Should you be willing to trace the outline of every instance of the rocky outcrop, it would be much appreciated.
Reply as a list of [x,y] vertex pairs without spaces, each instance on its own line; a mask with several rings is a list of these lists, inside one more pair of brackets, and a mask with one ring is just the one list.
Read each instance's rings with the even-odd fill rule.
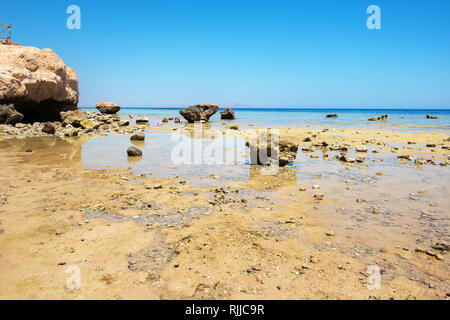
[[438,119],[438,117],[437,116],[433,116],[428,114],[426,116],[427,119]]
[[373,117],[368,119],[368,121],[388,121],[389,119],[388,115],[384,115],[382,116],[381,116],[377,118]]
[[96,108],[103,114],[115,114],[120,111],[120,106],[112,102],[106,102],[100,101],[96,104]]
[[338,115],[336,114],[330,114],[326,115],[326,118],[338,118]]
[[17,123],[21,122],[23,118],[22,114],[16,111],[16,110],[12,104],[8,105],[0,105],[0,124],[9,124],[14,125]]
[[75,110],[73,111],[61,112],[60,115],[60,119],[61,117],[63,127],[70,125],[77,128],[81,126],[81,122],[85,120],[87,120],[86,112],[79,110]]
[[235,115],[234,110],[233,110],[230,108],[226,108],[226,109],[220,112],[222,121],[223,120],[233,120],[235,119]]
[[8,104],[12,103],[17,111],[24,115],[24,122],[59,120],[60,112],[69,110],[76,109],[79,96],[77,75],[75,70],[65,65],[62,59],[57,56],[51,49],[40,49],[33,47],[28,47],[17,45],[4,45],[0,44],[0,104]]
[[246,145],[250,150],[251,163],[261,165],[270,165],[276,163],[281,167],[285,166],[290,163],[294,162],[296,158],[298,149],[298,145],[288,141],[284,140],[279,140],[277,145],[272,146],[272,140],[270,135],[266,141],[250,142],[246,141]]
[[211,116],[212,116],[217,112],[219,107],[217,105],[211,104],[201,104],[197,105],[194,105],[180,111],[180,115],[184,117],[189,123],[200,122],[208,122]]

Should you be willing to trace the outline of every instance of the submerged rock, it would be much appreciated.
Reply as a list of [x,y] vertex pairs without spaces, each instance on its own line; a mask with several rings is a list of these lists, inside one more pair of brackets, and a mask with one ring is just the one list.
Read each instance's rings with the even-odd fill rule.
[[189,123],[198,122],[196,121],[204,122],[208,122],[211,116],[213,116],[218,110],[218,106],[214,104],[200,104],[198,105],[194,105],[180,111],[180,115],[184,117]]
[[111,102],[106,102],[100,101],[96,104],[96,108],[103,114],[115,114],[120,111],[120,106],[116,104]]
[[0,124],[9,124],[14,125],[17,123],[21,122],[24,116],[16,110],[12,104],[8,104],[10,105],[0,105]]
[[18,45],[4,45],[0,44],[0,104],[14,104],[14,108],[24,116],[24,121],[28,122],[39,121],[50,121],[59,120],[60,112],[70,110],[76,109],[78,102],[79,95],[77,74],[75,70],[65,65],[62,59],[55,54],[51,49],[41,49],[34,47],[29,47]]
[[234,110],[230,108],[226,108],[226,109],[220,112],[222,121],[223,120],[233,120],[235,119],[235,115]]

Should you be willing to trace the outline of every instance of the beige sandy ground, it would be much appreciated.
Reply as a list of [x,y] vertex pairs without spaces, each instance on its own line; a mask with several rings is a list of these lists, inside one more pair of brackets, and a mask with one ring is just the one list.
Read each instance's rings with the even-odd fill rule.
[[[296,185],[279,178],[255,177],[244,183],[236,183],[237,188],[263,189],[272,182],[276,191],[269,202],[251,198],[249,203],[226,202],[218,205],[209,203],[214,197],[214,190],[196,188],[177,179],[157,180],[142,176],[135,176],[128,170],[87,170],[81,163],[81,140],[62,147],[60,154],[27,153],[15,142],[14,146],[2,141],[0,151],[0,299],[446,299],[449,292],[450,273],[448,255],[443,254],[443,261],[421,253],[399,249],[396,245],[401,236],[394,232],[374,248],[377,262],[397,266],[395,275],[382,278],[381,290],[369,290],[367,286],[367,261],[335,249],[340,246],[353,245],[356,240],[348,238],[343,230],[336,231],[315,207],[312,194],[301,194]],[[306,136],[319,135],[313,140],[356,145],[373,139],[380,152],[391,152],[391,147],[376,142],[389,143],[414,141],[418,144],[435,143],[440,147],[412,151],[406,147],[396,153],[419,153],[440,160],[448,158],[448,150],[440,148],[447,137],[446,133],[435,132],[424,135],[390,130],[359,130],[334,128],[327,132],[305,128],[285,129],[281,136],[300,143]],[[149,202],[155,207],[180,211],[180,215],[188,208],[206,207],[217,212],[178,225],[140,224],[133,219],[143,212],[134,204]],[[110,221],[103,219],[85,220],[84,211],[104,209],[130,220]],[[81,290],[71,290],[66,287],[67,268],[74,265],[81,269]],[[413,280],[398,261],[407,261],[410,270],[417,270],[434,280],[421,282]],[[340,205],[325,198],[319,206],[336,208]],[[163,189],[144,188],[160,183]],[[146,213],[158,214],[157,208]],[[335,236],[327,236],[326,232],[334,232]]]

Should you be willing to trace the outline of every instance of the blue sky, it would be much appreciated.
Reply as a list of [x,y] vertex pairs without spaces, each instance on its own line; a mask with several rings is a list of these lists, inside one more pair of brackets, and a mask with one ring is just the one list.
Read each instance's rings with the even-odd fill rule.
[[[0,22],[13,24],[13,41],[42,48],[51,48],[79,73],[80,106],[92,106],[99,100],[113,101],[128,107],[182,105],[206,102],[232,102],[250,106],[307,107],[450,108],[450,1],[378,0],[307,1],[293,0],[219,0],[199,1],[195,0],[121,1],[82,0],[78,1],[52,0],[29,1],[17,0],[2,0],[0,11]],[[66,29],[66,7],[76,3],[81,9],[81,30]],[[367,6],[375,4],[381,8],[381,30],[370,30],[366,28]]]

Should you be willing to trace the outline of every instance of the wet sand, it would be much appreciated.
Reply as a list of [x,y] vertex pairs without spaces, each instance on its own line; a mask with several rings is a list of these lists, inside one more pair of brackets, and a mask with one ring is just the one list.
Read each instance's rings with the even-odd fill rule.
[[[341,152],[323,152],[320,147],[311,152],[299,151],[295,164],[280,169],[276,176],[261,175],[261,167],[244,164],[195,168],[164,163],[164,147],[171,132],[186,126],[170,124],[159,126],[145,126],[146,138],[143,159],[128,160],[125,151],[130,144],[128,136],[112,135],[105,138],[90,137],[72,138],[47,137],[3,139],[0,145],[0,299],[19,299],[447,299],[450,292],[449,260],[445,250],[432,249],[439,242],[449,243],[450,176],[448,165],[448,133],[381,129],[309,128],[279,128],[281,138],[297,143],[303,148],[326,141],[330,145],[349,145],[349,156],[355,156],[354,147],[363,144],[368,148],[365,162],[350,164],[333,159]],[[81,290],[71,290],[66,287],[67,268],[74,265],[81,269]],[[369,290],[367,268],[375,264],[381,268],[381,288]],[[226,122],[211,125],[203,137],[204,141],[217,140],[217,134],[231,126]],[[424,164],[398,159],[398,155],[424,158]],[[253,126],[232,132],[243,141]],[[314,200],[317,193],[323,194],[323,200]],[[138,130],[130,126],[129,133]]]

